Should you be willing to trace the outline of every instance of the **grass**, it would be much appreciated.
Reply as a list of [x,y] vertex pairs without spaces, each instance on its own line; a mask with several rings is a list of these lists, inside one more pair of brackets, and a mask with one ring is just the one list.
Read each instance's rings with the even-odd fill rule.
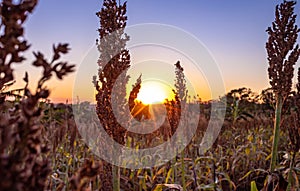
[[[272,138],[272,130],[273,120],[270,118],[261,114],[253,118],[237,120],[234,125],[229,117],[224,124],[221,133],[212,148],[203,155],[199,155],[199,141],[205,132],[207,123],[209,119],[204,117],[207,114],[202,114],[197,131],[192,141],[183,152],[179,153],[174,159],[161,166],[151,168],[135,170],[125,169],[120,169],[120,186],[122,190],[150,190],[157,185],[177,185],[188,190],[251,190],[251,181],[255,181],[258,189],[261,189],[267,176],[271,158]],[[85,160],[99,162],[100,160],[90,152],[78,134],[76,136],[75,145],[70,143],[71,130],[68,130],[56,146],[57,150],[48,154],[55,165],[49,178],[49,189],[54,190],[58,187],[62,187],[66,190],[71,190],[69,181],[75,173],[86,167]],[[288,134],[286,130],[282,129],[280,137],[279,154],[279,162],[280,166],[276,169],[287,181],[289,164],[289,159],[284,156],[289,152],[285,149],[291,144],[287,138]],[[142,148],[147,141],[147,147],[164,142],[164,136],[161,132],[152,136],[156,138],[148,137],[128,137],[127,145],[131,147],[138,147]],[[94,177],[82,178],[88,182],[93,191],[101,188],[101,181],[98,175]],[[300,162],[300,154],[296,153],[295,167],[299,168]],[[57,126],[53,132],[60,134],[61,126]],[[299,172],[295,171],[295,183],[299,178]],[[263,108],[264,104],[257,104],[257,108]],[[270,110],[267,115],[274,115],[274,111]],[[55,112],[60,113],[60,109],[50,114],[55,116]],[[201,103],[205,106],[209,103]],[[135,140],[134,144],[130,141]],[[129,159],[128,162],[134,162]]]

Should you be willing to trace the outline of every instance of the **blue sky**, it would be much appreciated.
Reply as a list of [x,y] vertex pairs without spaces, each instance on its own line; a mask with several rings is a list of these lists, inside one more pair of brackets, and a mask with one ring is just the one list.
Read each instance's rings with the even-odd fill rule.
[[[192,34],[205,44],[218,64],[222,72],[226,89],[228,90],[245,86],[259,92],[264,88],[269,87],[267,69],[268,65],[266,57],[265,45],[267,38],[266,29],[274,19],[275,6],[282,1],[276,0],[192,0],[187,1],[179,0],[128,0],[127,6],[128,26],[143,23],[161,23],[176,26]],[[46,55],[50,55],[53,43],[66,42],[70,44],[72,50],[65,58],[76,65],[80,64],[87,52],[93,46],[98,35],[99,20],[95,13],[100,10],[103,1],[97,0],[45,0],[40,1],[33,14],[29,18],[26,24],[26,37],[32,45],[30,52],[28,53],[29,61],[32,57],[31,52],[37,50],[44,52]],[[75,74],[70,76],[63,82],[54,81],[49,85],[53,92],[52,97],[57,100],[66,98],[59,95],[62,90],[67,98],[72,95],[72,85]],[[32,73],[33,80],[36,70],[31,69],[32,67],[27,64],[16,69],[20,74],[27,70]],[[300,14],[300,5],[298,3],[295,12]],[[299,17],[296,24],[300,25],[300,19]]]

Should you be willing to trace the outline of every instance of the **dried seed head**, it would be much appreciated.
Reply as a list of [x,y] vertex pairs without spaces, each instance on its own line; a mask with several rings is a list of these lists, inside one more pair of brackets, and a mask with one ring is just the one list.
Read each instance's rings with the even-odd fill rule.
[[[98,61],[99,69],[98,75],[99,79],[94,79],[94,82],[97,82],[96,86],[97,92],[96,98],[97,104],[96,111],[101,124],[109,136],[121,144],[125,144],[125,135],[127,130],[119,124],[115,117],[112,107],[112,102],[116,103],[117,109],[120,113],[127,113],[124,111],[126,102],[125,100],[126,92],[126,84],[128,81],[128,76],[126,76],[126,71],[130,66],[130,56],[129,51],[125,48],[126,44],[129,39],[128,35],[123,31],[127,24],[126,7],[126,2],[122,4],[117,5],[116,0],[104,0],[102,10],[96,14],[100,19],[100,27],[98,30],[100,38],[98,46],[98,49],[100,53],[100,57]],[[103,182],[104,187],[108,190],[112,190],[112,185],[111,181],[112,173],[112,169],[110,164],[104,162],[103,168],[106,170],[105,173],[101,173],[100,177]],[[113,87],[119,91],[115,93],[115,96],[112,101],[112,93]]]
[[[112,108],[112,101],[117,102],[122,111],[124,108],[126,92],[126,84],[128,80],[128,76],[126,76],[126,71],[130,66],[130,57],[129,52],[126,48],[126,42],[130,39],[124,32],[124,27],[126,27],[126,23],[127,17],[125,16],[126,12],[126,3],[118,5],[115,0],[104,0],[102,10],[96,14],[100,19],[100,23],[101,25],[99,29],[100,41],[98,49],[101,54],[98,62],[99,68],[99,83],[98,92],[96,96],[97,104],[97,113],[101,123],[110,136],[112,136],[121,143],[124,142],[125,128],[122,128],[116,120]],[[116,97],[112,100],[112,91],[113,87],[117,87],[118,91]],[[115,83],[119,77],[118,83]]]
[[271,86],[275,94],[280,95],[286,98],[290,92],[292,87],[292,81],[294,70],[294,66],[297,61],[299,57],[300,51],[299,46],[295,44],[297,40],[298,34],[300,30],[295,23],[296,21],[296,16],[294,13],[294,7],[297,2],[291,1],[284,1],[280,6],[276,6],[275,19],[276,20],[272,23],[272,27],[267,28],[267,32],[269,36],[268,43],[267,41],[266,46],[268,57],[269,65],[268,72]]
[[[43,68],[44,72],[34,93],[28,89],[29,78],[27,72],[23,80],[27,83],[23,89],[24,95],[20,97],[20,105],[17,105],[15,102],[11,103],[5,100],[5,95],[12,95],[8,92],[1,92],[14,81],[12,66],[13,64],[21,62],[25,59],[20,54],[30,47],[24,39],[23,30],[23,25],[29,13],[33,10],[37,3],[37,0],[26,0],[22,1],[4,0],[0,5],[0,15],[1,19],[0,32],[0,107],[1,111],[8,111],[0,113],[0,158],[5,160],[0,160],[0,190],[20,190],[24,191],[31,190],[44,190],[46,181],[51,170],[49,161],[46,156],[48,152],[48,148],[45,143],[44,135],[42,133],[44,128],[41,122],[42,107],[40,107],[40,99],[49,97],[49,90],[43,87],[44,82],[50,79],[53,72],[60,75],[61,77],[72,71],[73,67],[65,63],[61,65],[60,71],[51,65],[53,64],[47,62],[42,53],[35,53],[36,61],[32,62],[34,66]],[[66,46],[58,46],[57,54],[67,52]]]
[[180,100],[180,101],[185,102],[187,101],[187,95],[188,91],[186,87],[186,82],[185,78],[184,71],[183,67],[180,65],[180,61],[177,61],[175,65],[175,73],[176,77],[175,84],[176,91]]

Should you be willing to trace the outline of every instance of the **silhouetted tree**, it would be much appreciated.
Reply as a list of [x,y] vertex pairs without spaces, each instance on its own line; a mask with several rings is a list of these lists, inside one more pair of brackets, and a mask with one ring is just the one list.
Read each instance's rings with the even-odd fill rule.
[[245,87],[241,87],[243,88],[234,89],[227,93],[226,96],[227,107],[226,114],[226,118],[233,123],[233,125],[239,120],[241,119],[246,120],[249,118],[253,118],[252,114],[255,110],[256,102],[256,96],[254,92],[253,93],[251,89]]

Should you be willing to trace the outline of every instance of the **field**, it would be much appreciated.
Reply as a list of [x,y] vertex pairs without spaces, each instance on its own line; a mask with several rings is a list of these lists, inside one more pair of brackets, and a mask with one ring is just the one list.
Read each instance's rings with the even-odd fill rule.
[[150,190],[154,191],[173,190],[185,191],[190,190],[197,191],[208,190],[267,191],[300,190],[300,68],[297,75],[297,82],[293,86],[294,68],[300,54],[300,49],[296,42],[300,31],[295,22],[297,16],[293,13],[296,2],[285,1],[276,7],[275,20],[267,31],[269,38],[266,44],[270,87],[259,93],[245,87],[234,89],[214,100],[202,101],[200,97],[189,95],[184,67],[179,61],[174,64],[175,74],[173,96],[159,102],[146,104],[137,99],[143,85],[142,74],[132,86],[129,95],[125,94],[129,77],[126,73],[131,66],[130,52],[126,47],[129,38],[125,32],[127,4],[109,0],[105,0],[101,10],[97,14],[100,20],[99,36],[97,47],[101,54],[97,63],[99,67],[98,76],[91,76],[91,84],[95,89],[96,105],[86,101],[74,103],[53,103],[49,101],[50,91],[47,86],[48,81],[54,78],[61,80],[76,70],[76,66],[60,60],[69,52],[69,44],[54,44],[52,57],[48,59],[40,52],[34,52],[33,67],[41,69],[42,76],[38,79],[36,88],[29,87],[32,82],[29,73],[25,73],[23,80],[25,87],[16,90],[13,86],[15,82],[14,69],[17,64],[23,63],[25,59],[23,53],[31,47],[24,36],[24,23],[37,4],[37,0],[19,1],[5,0],[1,2],[0,52],[0,191],[9,191],[45,190],[54,191],[96,191],[135,191]]
[[[250,190],[251,182],[254,181],[258,189],[262,189],[269,173],[270,160],[272,147],[274,109],[270,103],[258,103],[254,100],[249,99],[243,94],[243,99],[239,98],[235,98],[239,103],[238,108],[234,108],[234,103],[229,101],[226,114],[226,118],[220,134],[214,144],[205,154],[201,154],[201,141],[208,125],[210,113],[210,103],[201,103],[201,112],[198,125],[196,132],[188,146],[181,152],[177,154],[175,158],[163,165],[150,168],[134,170],[122,168],[120,172],[121,186],[121,190],[150,190],[160,184],[170,188],[185,184],[187,190]],[[69,184],[68,179],[72,184],[75,179],[80,182],[79,187],[84,182],[91,190],[97,190],[101,185],[101,180],[98,174],[101,169],[102,164],[97,157],[93,155],[85,145],[76,129],[76,125],[73,121],[72,113],[66,114],[65,110],[71,112],[71,106],[61,104],[56,106],[48,107],[47,112],[48,126],[52,135],[46,136],[51,138],[49,143],[53,143],[52,148],[51,157],[55,164],[49,185],[49,189],[55,189],[62,188]],[[280,184],[282,188],[286,188],[290,162],[294,152],[293,148],[295,145],[291,142],[292,130],[289,128],[293,122],[286,122],[281,129],[279,150],[279,161],[274,174],[280,178]],[[171,131],[166,119],[160,129],[151,134],[143,135],[127,135],[126,141],[126,145],[133,148],[143,148],[152,147],[165,142],[170,135],[168,129]],[[294,161],[293,176],[297,187],[299,176],[299,164],[300,160],[299,151],[294,154]],[[74,107],[83,107],[90,108],[87,103],[82,103]],[[234,109],[238,109],[238,116],[234,116]],[[86,128],[91,127],[92,122],[89,122]],[[299,136],[294,138],[299,141]],[[134,162],[129,159],[128,163]],[[228,97],[230,101],[230,94],[228,93]],[[247,90],[245,87],[241,90]],[[150,157],[159,157],[151,155]],[[89,135],[93,134],[86,132]],[[78,180],[85,180],[81,182]]]

